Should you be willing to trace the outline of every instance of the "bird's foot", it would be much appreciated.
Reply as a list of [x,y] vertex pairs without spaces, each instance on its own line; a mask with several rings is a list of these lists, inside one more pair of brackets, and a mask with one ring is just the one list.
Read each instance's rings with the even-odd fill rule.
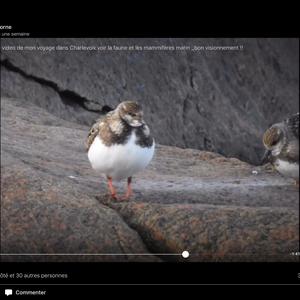
[[129,199],[131,195],[124,194],[126,195],[122,196],[118,196],[115,194],[109,194],[109,198],[111,201],[118,202],[122,202],[129,201]]
[[122,198],[121,196],[121,200],[124,201],[129,201],[129,200],[131,196],[131,194],[129,195],[125,194]]
[[119,200],[119,196],[118,198],[117,194],[109,194],[109,196],[110,198],[115,200]]

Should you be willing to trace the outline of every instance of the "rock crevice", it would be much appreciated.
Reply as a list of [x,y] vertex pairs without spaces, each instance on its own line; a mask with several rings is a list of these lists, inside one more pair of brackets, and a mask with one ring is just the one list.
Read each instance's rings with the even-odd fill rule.
[[34,75],[28,74],[22,69],[16,66],[8,59],[3,59],[5,60],[1,60],[1,68],[5,68],[9,71],[14,72],[24,77],[25,79],[33,81],[43,86],[48,87],[54,90],[60,97],[62,101],[65,105],[78,106],[88,111],[102,113],[102,109],[92,109],[85,104],[93,101],[81,96],[75,92],[71,90],[63,90],[54,82],[38,76]]
[[[187,249],[191,254],[190,259],[194,261],[285,261],[297,260],[289,254],[298,251],[299,233],[299,195],[291,180],[284,178],[267,167],[255,167],[239,160],[210,152],[157,145],[154,159],[146,170],[134,177],[133,184],[135,195],[129,202],[117,202],[108,198],[105,179],[94,173],[89,164],[84,148],[84,141],[88,128],[58,118],[40,107],[28,103],[21,99],[1,98],[1,252],[9,253],[90,253],[94,256],[6,257],[1,259],[22,261],[26,260],[135,261],[182,261],[180,253]],[[98,253],[120,253],[116,256],[95,255]],[[121,195],[124,188],[123,183],[116,184]],[[172,254],[157,257],[157,253]],[[139,257],[139,252],[149,254]],[[137,254],[126,257],[126,253]]]

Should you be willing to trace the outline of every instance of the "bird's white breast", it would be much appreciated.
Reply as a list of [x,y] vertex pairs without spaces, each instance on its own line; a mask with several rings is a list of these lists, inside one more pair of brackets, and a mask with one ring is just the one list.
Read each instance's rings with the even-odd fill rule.
[[91,164],[93,168],[97,171],[113,178],[113,180],[118,180],[129,177],[138,172],[144,169],[150,162],[153,156],[155,144],[154,143],[150,148],[142,147],[136,144],[136,135],[133,131],[128,141],[124,144],[114,144],[110,146],[106,146],[101,140],[98,135],[94,140],[88,152],[88,157]]
[[277,159],[275,163],[275,167],[279,173],[280,172],[282,175],[296,179],[299,179],[299,165],[298,163],[294,163],[278,159]]

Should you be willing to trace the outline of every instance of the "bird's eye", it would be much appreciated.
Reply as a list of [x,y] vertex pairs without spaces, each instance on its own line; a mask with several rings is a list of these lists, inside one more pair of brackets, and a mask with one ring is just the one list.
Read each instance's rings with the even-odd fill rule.
[[276,146],[274,145],[278,144],[279,140],[280,140],[279,136],[277,136],[273,138],[271,142],[271,147]]
[[271,144],[271,146],[275,146],[278,142],[278,140],[273,140]]
[[135,117],[137,115],[134,113],[128,113],[130,116]]

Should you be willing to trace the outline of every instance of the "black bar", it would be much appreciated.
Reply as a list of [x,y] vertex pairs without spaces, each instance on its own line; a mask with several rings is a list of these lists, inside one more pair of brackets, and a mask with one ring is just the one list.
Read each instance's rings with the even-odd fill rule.
[[65,18],[56,18],[46,19],[28,18],[24,20],[1,17],[1,26],[12,26],[10,30],[1,29],[0,32],[29,33],[29,37],[44,38],[63,38],[67,37],[80,38],[113,37],[111,38],[142,37],[163,37],[167,38],[172,37],[237,37],[295,37],[299,36],[297,10],[291,6],[287,7],[281,7],[275,12],[266,11],[254,6],[252,7],[243,7],[241,11],[223,11],[221,7],[214,10],[193,10],[186,12],[183,10],[175,15],[171,14],[139,15],[129,15],[124,12],[124,16],[108,15],[101,13],[101,18],[98,16],[81,16],[73,19]]
[[[9,263],[3,262],[0,264],[1,284],[91,284],[300,284],[300,267],[299,263],[193,263],[106,263]],[[60,274],[59,278],[37,279],[24,279],[25,274],[46,274]],[[16,278],[18,274],[22,274],[23,278]],[[13,278],[9,278],[10,274],[15,274]],[[3,274],[9,274],[7,279]]]

